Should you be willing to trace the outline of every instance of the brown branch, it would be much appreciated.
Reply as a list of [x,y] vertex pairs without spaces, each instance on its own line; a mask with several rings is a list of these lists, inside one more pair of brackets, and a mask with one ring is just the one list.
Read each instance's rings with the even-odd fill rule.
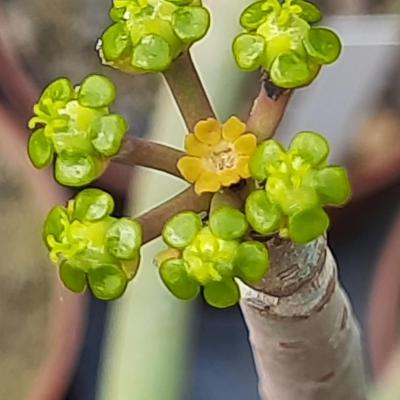
[[195,193],[192,187],[190,187],[171,199],[159,206],[141,215],[137,219],[142,225],[144,232],[144,244],[160,236],[164,225],[171,217],[180,212],[187,211],[201,212],[208,210],[211,200],[211,194],[207,194],[199,196]]
[[168,71],[164,72],[164,76],[179,108],[188,130],[193,131],[194,127],[198,121],[211,117],[216,117],[213,109],[197,71],[194,65],[189,50],[180,56],[174,63]]
[[278,126],[281,121],[292,92],[291,91],[287,91],[282,94],[275,100],[269,97],[263,83],[260,92],[258,96],[255,100],[247,123],[248,130],[258,136],[258,141],[262,141],[271,138],[274,134]]
[[113,160],[119,163],[132,166],[140,166],[159,170],[180,178],[182,177],[177,167],[177,161],[185,154],[181,151],[165,145],[152,142],[148,140],[138,138],[131,135],[128,135],[125,139],[122,147],[119,153]]

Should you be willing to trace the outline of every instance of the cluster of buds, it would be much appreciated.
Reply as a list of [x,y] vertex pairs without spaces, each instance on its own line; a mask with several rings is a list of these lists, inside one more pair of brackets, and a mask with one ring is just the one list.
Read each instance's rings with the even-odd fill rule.
[[255,2],[243,11],[240,22],[245,32],[236,37],[233,46],[234,56],[239,67],[244,70],[255,70],[262,67],[267,72],[271,81],[277,86],[283,88],[294,88],[307,85],[315,79],[322,65],[333,63],[339,56],[341,49],[341,43],[339,38],[332,30],[321,27],[311,27],[321,19],[321,13],[317,6],[307,1],[301,0],[286,0],[282,3],[278,0],[261,0]]
[[245,215],[238,210],[228,206],[215,209],[206,226],[198,214],[191,212],[184,212],[176,215],[166,223],[163,232],[163,238],[169,249],[159,255],[157,259],[161,278],[169,290],[178,298],[188,300],[195,298],[200,293],[200,288],[204,286],[203,295],[208,304],[218,308],[225,308],[236,304],[240,297],[239,289],[235,280],[237,278],[249,283],[257,283],[266,273],[269,266],[269,254],[267,249],[262,243],[244,240],[249,229]]
[[202,6],[201,0],[115,0],[110,13],[113,23],[103,34],[98,44],[98,48],[103,63],[130,73],[158,72],[167,70],[171,64],[181,53],[189,48],[192,44],[205,36],[210,26],[210,15],[207,9]]
[[77,195],[74,199],[69,201],[67,207],[57,206],[51,210],[44,224],[43,238],[48,248],[51,260],[59,266],[59,273],[61,280],[67,288],[76,293],[83,293],[88,285],[96,297],[103,300],[114,300],[123,294],[129,281],[135,276],[140,262],[140,249],[142,242],[142,228],[138,222],[129,218],[117,218],[110,216],[114,209],[114,202],[112,197],[107,193],[98,189],[85,189]]
[[80,86],[73,87],[69,79],[61,78],[51,83],[44,91],[34,109],[35,116],[29,121],[29,128],[34,130],[29,140],[28,151],[31,160],[35,167],[43,168],[51,164],[55,158],[55,178],[61,184],[68,186],[82,186],[88,184],[99,177],[104,172],[110,158],[118,153],[123,139],[127,131],[127,122],[121,115],[110,113],[109,107],[114,102],[116,95],[116,89],[113,83],[106,77],[99,75],[90,75],[84,79]]
[[330,151],[328,143],[323,136],[313,132],[300,132],[293,139],[287,152],[277,141],[271,139],[261,143],[251,158],[249,167],[252,177],[258,181],[259,189],[253,192],[248,196],[245,207],[247,219],[254,230],[262,235],[270,235],[277,232],[283,237],[287,237],[298,243],[306,243],[315,239],[327,231],[329,224],[329,218],[323,209],[324,206],[342,206],[348,201],[351,195],[351,189],[349,180],[346,170],[339,166],[327,166],[327,159]]

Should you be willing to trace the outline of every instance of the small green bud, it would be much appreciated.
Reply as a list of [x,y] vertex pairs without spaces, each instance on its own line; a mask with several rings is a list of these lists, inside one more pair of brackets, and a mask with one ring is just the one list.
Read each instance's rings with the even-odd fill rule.
[[183,212],[173,217],[168,221],[164,227],[162,234],[165,243],[174,248],[181,249],[186,247],[191,243],[202,228],[202,222],[200,217],[196,213],[192,212]]
[[255,231],[263,235],[268,235],[278,231],[282,222],[283,216],[278,206],[272,203],[269,199],[266,192],[263,190],[256,190],[249,195],[246,201],[245,209],[247,220]]
[[321,135],[317,133],[313,132],[300,132],[295,136],[290,145],[290,151],[294,151],[298,154],[305,160],[313,166],[317,166],[325,162],[330,152],[329,144],[325,138]]
[[144,36],[138,45],[134,48],[132,59],[132,65],[137,68],[151,72],[159,72],[168,69],[172,61],[171,49],[167,40],[155,34]]
[[298,87],[305,86],[313,80],[315,76],[315,71],[310,68],[305,58],[300,54],[290,51],[289,52],[283,53],[276,57],[271,66],[270,72],[272,81],[278,86],[287,89],[292,89]]
[[199,6],[197,7],[186,7],[178,8],[172,15],[172,25],[176,34],[183,42],[189,44],[199,40],[205,36],[210,26],[210,14],[204,7]]
[[143,235],[141,226],[137,221],[127,218],[121,218],[113,223],[108,230],[106,234],[106,245],[109,252],[118,259],[127,260],[134,258],[139,250],[143,240]]
[[90,189],[86,189],[82,191],[75,197],[73,217],[81,221],[85,220],[90,221],[96,221],[101,219],[111,214],[114,210],[114,201],[111,195],[101,190],[92,188]]
[[315,177],[315,187],[321,200],[324,205],[342,206],[351,198],[351,185],[346,171],[343,167],[335,166],[329,166],[331,167],[326,167],[316,172]]
[[46,99],[50,99],[54,102],[59,102],[66,103],[74,98],[74,89],[71,83],[68,79],[64,78],[59,78],[48,85],[46,89],[43,92],[39,101],[43,106]]
[[117,22],[109,27],[104,33],[102,39],[102,47],[103,55],[106,60],[114,61],[123,56],[125,52],[129,49],[129,33],[127,30],[126,24],[123,22]]
[[116,93],[116,88],[112,81],[105,77],[100,75],[90,75],[83,81],[79,90],[78,95],[78,99],[80,104],[85,107],[89,107],[96,108],[105,107],[111,105],[115,101]]
[[54,148],[52,142],[45,136],[43,128],[34,131],[29,140],[28,147],[28,153],[31,161],[36,168],[42,168],[47,166],[53,161],[54,153]]
[[254,30],[258,28],[266,19],[268,12],[264,7],[266,3],[264,0],[262,0],[254,3],[247,7],[242,13],[240,19],[240,23],[243,28],[250,30]]
[[195,298],[199,294],[200,288],[199,284],[189,277],[187,271],[188,266],[186,262],[182,259],[170,259],[164,262],[163,262],[160,268],[160,274],[161,278],[168,289],[178,298],[182,300],[191,300]]
[[88,275],[88,279],[89,285],[94,295],[101,300],[115,300],[122,296],[126,289],[127,283],[127,278],[123,271],[117,266],[113,264],[105,264],[89,270]]
[[300,0],[292,0],[292,4],[295,5],[299,6],[301,9],[299,16],[308,22],[313,24],[318,22],[321,20],[322,16],[321,12],[317,6],[312,3],[308,1]]
[[262,181],[266,180],[268,176],[268,172],[267,170],[269,166],[277,162],[281,158],[284,153],[284,149],[279,143],[274,140],[270,139],[261,143],[253,154],[250,160],[249,165],[251,176],[255,179]]
[[331,64],[337,60],[341,52],[341,43],[339,38],[336,33],[326,28],[312,28],[309,32],[308,37],[304,41],[304,45],[309,55],[320,64]]
[[297,243],[307,243],[318,238],[320,236],[326,233],[329,226],[329,218],[322,208],[312,208],[314,209],[305,210],[293,215],[289,218],[288,229],[290,239]]
[[90,134],[92,138],[92,143],[95,149],[104,156],[109,157],[116,155],[119,151],[121,147],[122,141],[128,129],[126,121],[123,117],[117,114],[111,114],[102,117],[94,121],[91,127]]
[[65,209],[61,206],[57,206],[52,209],[49,213],[44,223],[43,236],[47,246],[48,244],[48,239],[51,235],[56,240],[60,242],[62,241],[62,236],[65,230],[66,226],[68,222],[68,215]]
[[278,87],[286,89],[291,89],[308,85],[316,78],[322,65],[334,62],[339,57],[341,46],[340,41],[336,34],[325,28],[314,28],[310,26],[321,19],[321,12],[317,6],[305,0],[261,0],[253,3],[244,9],[240,18],[240,23],[245,31],[238,35],[234,41],[233,51],[236,62],[241,69],[250,71],[262,67],[267,73],[272,82]]
[[252,71],[260,68],[265,49],[265,42],[263,37],[259,35],[251,34],[240,34],[235,40],[233,44],[233,51],[235,58],[236,62],[241,69],[249,71]]
[[98,167],[95,159],[89,155],[71,152],[63,152],[58,155],[55,165],[55,179],[61,184],[66,186],[77,187],[86,185],[93,181],[99,175],[98,171]]
[[142,243],[142,230],[138,222],[127,218],[116,219],[110,215],[114,207],[114,201],[109,194],[97,189],[86,189],[77,195],[75,199],[69,201],[67,207],[56,207],[51,210],[45,222],[43,232],[43,238],[49,250],[51,259],[55,264],[60,265],[60,277],[66,287],[73,291],[81,293],[85,290],[87,280],[95,296],[104,300],[111,300],[119,297],[124,291],[128,281],[132,280],[136,274],[140,263],[140,247]]
[[111,66],[129,73],[162,72],[168,69],[173,61],[196,42],[205,36],[210,26],[210,15],[207,9],[202,6],[201,0],[143,0],[139,3],[114,0],[114,6],[111,13],[111,17],[114,22],[104,33],[99,43],[98,48],[104,63]]
[[230,207],[222,207],[214,211],[211,216],[209,222],[212,233],[219,238],[226,240],[233,240],[242,238],[246,233],[248,229],[248,224],[245,215],[237,209]]
[[33,165],[38,168],[45,168],[55,159],[55,177],[59,183],[68,186],[84,186],[96,179],[103,173],[108,164],[108,158],[117,154],[121,147],[123,139],[127,131],[127,123],[122,116],[115,114],[110,114],[108,107],[115,99],[115,85],[107,78],[100,75],[90,75],[84,79],[81,85],[74,89],[70,81],[64,78],[59,79],[50,84],[44,91],[38,102],[34,107],[35,116],[28,123],[29,128],[34,130],[38,124],[41,127],[33,132],[28,145],[28,152]]
[[60,266],[60,270],[59,272],[61,280],[65,287],[73,292],[78,293],[82,293],[86,291],[87,285],[86,273],[80,269],[74,267],[70,262],[64,261]]
[[266,247],[262,243],[254,241],[249,241],[243,243],[239,246],[235,260],[235,267],[238,272],[238,276],[246,282],[251,283],[257,283],[265,276],[268,271],[270,262],[269,257],[269,253]]
[[227,308],[233,306],[239,302],[240,296],[240,292],[238,287],[236,283],[232,280],[225,280],[220,282],[213,282],[206,285],[204,289],[204,297],[207,303],[217,308]]

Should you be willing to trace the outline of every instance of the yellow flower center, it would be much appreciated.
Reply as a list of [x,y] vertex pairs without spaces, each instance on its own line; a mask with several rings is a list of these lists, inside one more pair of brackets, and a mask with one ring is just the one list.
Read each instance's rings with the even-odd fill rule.
[[213,148],[209,157],[207,160],[213,169],[219,172],[228,169],[235,168],[237,164],[237,156],[232,145],[225,141],[223,141]]

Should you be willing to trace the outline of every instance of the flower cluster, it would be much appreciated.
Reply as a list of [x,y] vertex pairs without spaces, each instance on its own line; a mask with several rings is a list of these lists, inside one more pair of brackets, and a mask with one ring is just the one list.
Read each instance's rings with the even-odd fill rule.
[[236,117],[232,117],[222,125],[218,121],[212,118],[199,122],[195,127],[194,132],[186,136],[185,143],[185,148],[187,155],[181,158],[178,163],[178,168],[183,177],[188,181],[195,184],[194,188],[197,194],[201,194],[205,192],[216,192],[223,187],[227,187],[239,182],[242,179],[246,179],[250,177],[248,166],[249,160],[256,148],[256,137],[251,133],[246,132],[246,125]]
[[210,27],[210,16],[208,10],[202,6],[201,0],[115,0],[110,13],[113,23],[104,33],[98,44],[101,57],[104,63],[127,72],[136,73],[165,71],[178,56],[195,42],[204,37]]
[[260,182],[261,188],[253,192],[248,196],[245,207],[247,220],[255,231],[263,235],[269,235],[279,231],[282,237],[288,237],[296,243],[305,243],[315,239],[326,232],[329,225],[329,218],[322,208],[326,206],[340,206],[345,204],[351,196],[351,188],[346,170],[339,166],[326,166],[329,153],[329,146],[325,138],[315,132],[300,132],[295,136],[290,145],[289,150],[285,151],[279,143],[272,139],[264,142],[258,147],[250,161],[250,171],[253,178]]
[[269,265],[269,253],[265,246],[259,242],[249,241],[242,241],[249,228],[244,214],[233,208],[225,206],[217,209],[212,215],[207,226],[204,225],[200,217],[192,212],[184,212],[177,215],[167,222],[163,231],[163,239],[170,248],[158,257],[159,269],[161,278],[169,290],[179,299],[188,300],[195,298],[200,293],[200,287],[204,286],[203,294],[206,301],[211,305],[218,308],[225,308],[236,304],[240,297],[239,289],[234,278],[239,278],[248,283],[255,283],[261,280],[267,272]]
[[84,79],[80,86],[73,87],[69,79],[61,78],[51,83],[44,91],[34,109],[35,116],[29,121],[29,128],[34,130],[29,140],[28,151],[31,160],[35,167],[42,168],[50,165],[55,157],[55,177],[58,182],[67,186],[83,186],[98,178],[104,171],[108,163],[108,159],[118,153],[123,139],[127,131],[127,123],[121,115],[110,113],[109,106],[115,101],[116,91],[114,84],[106,77],[99,75],[90,75]]
[[307,1],[301,0],[284,0],[282,4],[277,0],[261,0],[255,2],[243,11],[240,22],[245,32],[236,37],[233,46],[234,55],[239,68],[246,70],[254,70],[261,67],[267,71],[272,82],[277,86],[283,88],[294,88],[307,85],[314,80],[323,64],[333,63],[339,56],[341,49],[341,42],[337,35],[332,31],[326,28],[310,26],[321,19],[321,14],[317,6]]
[[124,292],[128,283],[136,274],[140,261],[140,247],[142,243],[142,228],[138,222],[129,218],[117,218],[110,216],[114,208],[114,201],[109,194],[98,189],[86,189],[79,193],[74,200],[69,201],[67,207],[57,206],[51,210],[44,224],[43,237],[50,253],[51,260],[59,266],[59,274],[62,281],[67,288],[78,293],[84,292],[88,284],[96,298],[104,300],[112,300],[121,296]]

